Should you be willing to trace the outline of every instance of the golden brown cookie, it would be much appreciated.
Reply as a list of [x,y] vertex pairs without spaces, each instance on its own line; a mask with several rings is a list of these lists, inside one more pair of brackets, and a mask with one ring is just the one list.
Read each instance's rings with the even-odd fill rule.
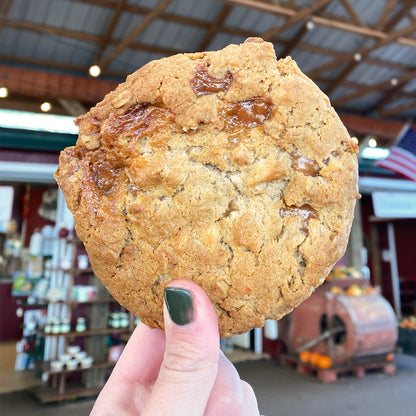
[[313,82],[304,75],[290,57],[276,61],[272,44],[258,39],[249,39],[242,45],[230,45],[219,51],[177,55],[149,63],[138,70],[86,114],[77,119],[80,131],[76,146],[65,149],[61,154],[56,178],[74,215],[77,233],[86,246],[94,272],[118,301],[151,327],[163,328],[163,288],[174,279],[192,279],[206,291],[218,315],[221,336],[228,336],[264,325],[265,319],[279,319],[306,298],[323,281],[334,264],[345,252],[357,193],[357,148],[326,97]]

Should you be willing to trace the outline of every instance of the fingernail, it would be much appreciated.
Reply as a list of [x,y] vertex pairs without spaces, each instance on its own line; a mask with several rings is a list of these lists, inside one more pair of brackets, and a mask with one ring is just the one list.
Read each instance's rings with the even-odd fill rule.
[[180,326],[186,325],[193,321],[194,310],[193,306],[192,295],[189,291],[181,288],[171,287],[167,287],[164,291],[164,296],[166,304],[170,317],[174,323]]

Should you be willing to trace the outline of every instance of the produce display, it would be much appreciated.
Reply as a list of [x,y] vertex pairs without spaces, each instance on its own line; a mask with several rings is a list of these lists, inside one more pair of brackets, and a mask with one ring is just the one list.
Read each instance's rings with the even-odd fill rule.
[[399,327],[401,328],[405,328],[409,329],[416,330],[416,315],[411,316],[407,317],[406,317],[402,319],[399,323]]

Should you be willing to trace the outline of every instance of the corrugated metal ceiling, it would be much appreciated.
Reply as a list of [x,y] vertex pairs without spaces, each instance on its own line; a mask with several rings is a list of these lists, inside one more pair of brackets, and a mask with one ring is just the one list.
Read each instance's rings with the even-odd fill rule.
[[[0,57],[3,64],[85,75],[89,66],[97,62],[104,63],[102,78],[120,81],[129,73],[148,62],[173,53],[197,51],[203,45],[210,50],[222,48],[230,43],[239,43],[249,36],[267,35],[273,28],[285,27],[281,32],[270,36],[278,55],[288,53],[297,61],[300,68],[313,78],[327,92],[340,111],[349,111],[361,114],[380,116],[386,111],[389,117],[403,119],[416,116],[416,84],[415,80],[416,60],[416,2],[405,0],[394,2],[387,0],[362,1],[358,0],[283,0],[279,1],[241,0],[220,1],[216,0],[139,0],[118,1],[112,0],[10,0],[3,7],[3,23],[0,34]],[[390,38],[400,29],[407,31],[401,36]],[[354,61],[353,54],[363,53],[362,59]],[[137,35],[127,42],[132,31],[137,31]],[[386,45],[374,49],[387,39]],[[394,107],[403,107],[400,111],[394,112]],[[394,79],[398,79],[399,85],[395,85]]]

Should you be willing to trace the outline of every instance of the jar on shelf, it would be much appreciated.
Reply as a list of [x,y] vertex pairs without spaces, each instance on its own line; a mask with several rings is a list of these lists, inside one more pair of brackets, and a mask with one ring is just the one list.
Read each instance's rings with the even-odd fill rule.
[[52,332],[52,328],[53,322],[52,324],[52,319],[49,318],[46,322],[44,328],[44,333],[46,334],[50,334]]
[[57,318],[52,318],[52,322],[51,333],[56,334],[60,333],[61,331],[61,327],[60,320]]
[[78,317],[77,320],[75,330],[77,332],[82,332],[86,330],[86,325],[85,318],[83,317]]
[[120,327],[125,328],[127,328],[129,325],[129,319],[128,314],[124,312],[120,312],[119,314],[120,318]]
[[70,326],[70,322],[68,318],[66,318],[62,320],[60,328],[60,332],[62,333],[66,333],[70,332],[71,328]]
[[121,324],[120,313],[118,312],[113,312],[111,315],[111,327],[115,329],[120,328]]

